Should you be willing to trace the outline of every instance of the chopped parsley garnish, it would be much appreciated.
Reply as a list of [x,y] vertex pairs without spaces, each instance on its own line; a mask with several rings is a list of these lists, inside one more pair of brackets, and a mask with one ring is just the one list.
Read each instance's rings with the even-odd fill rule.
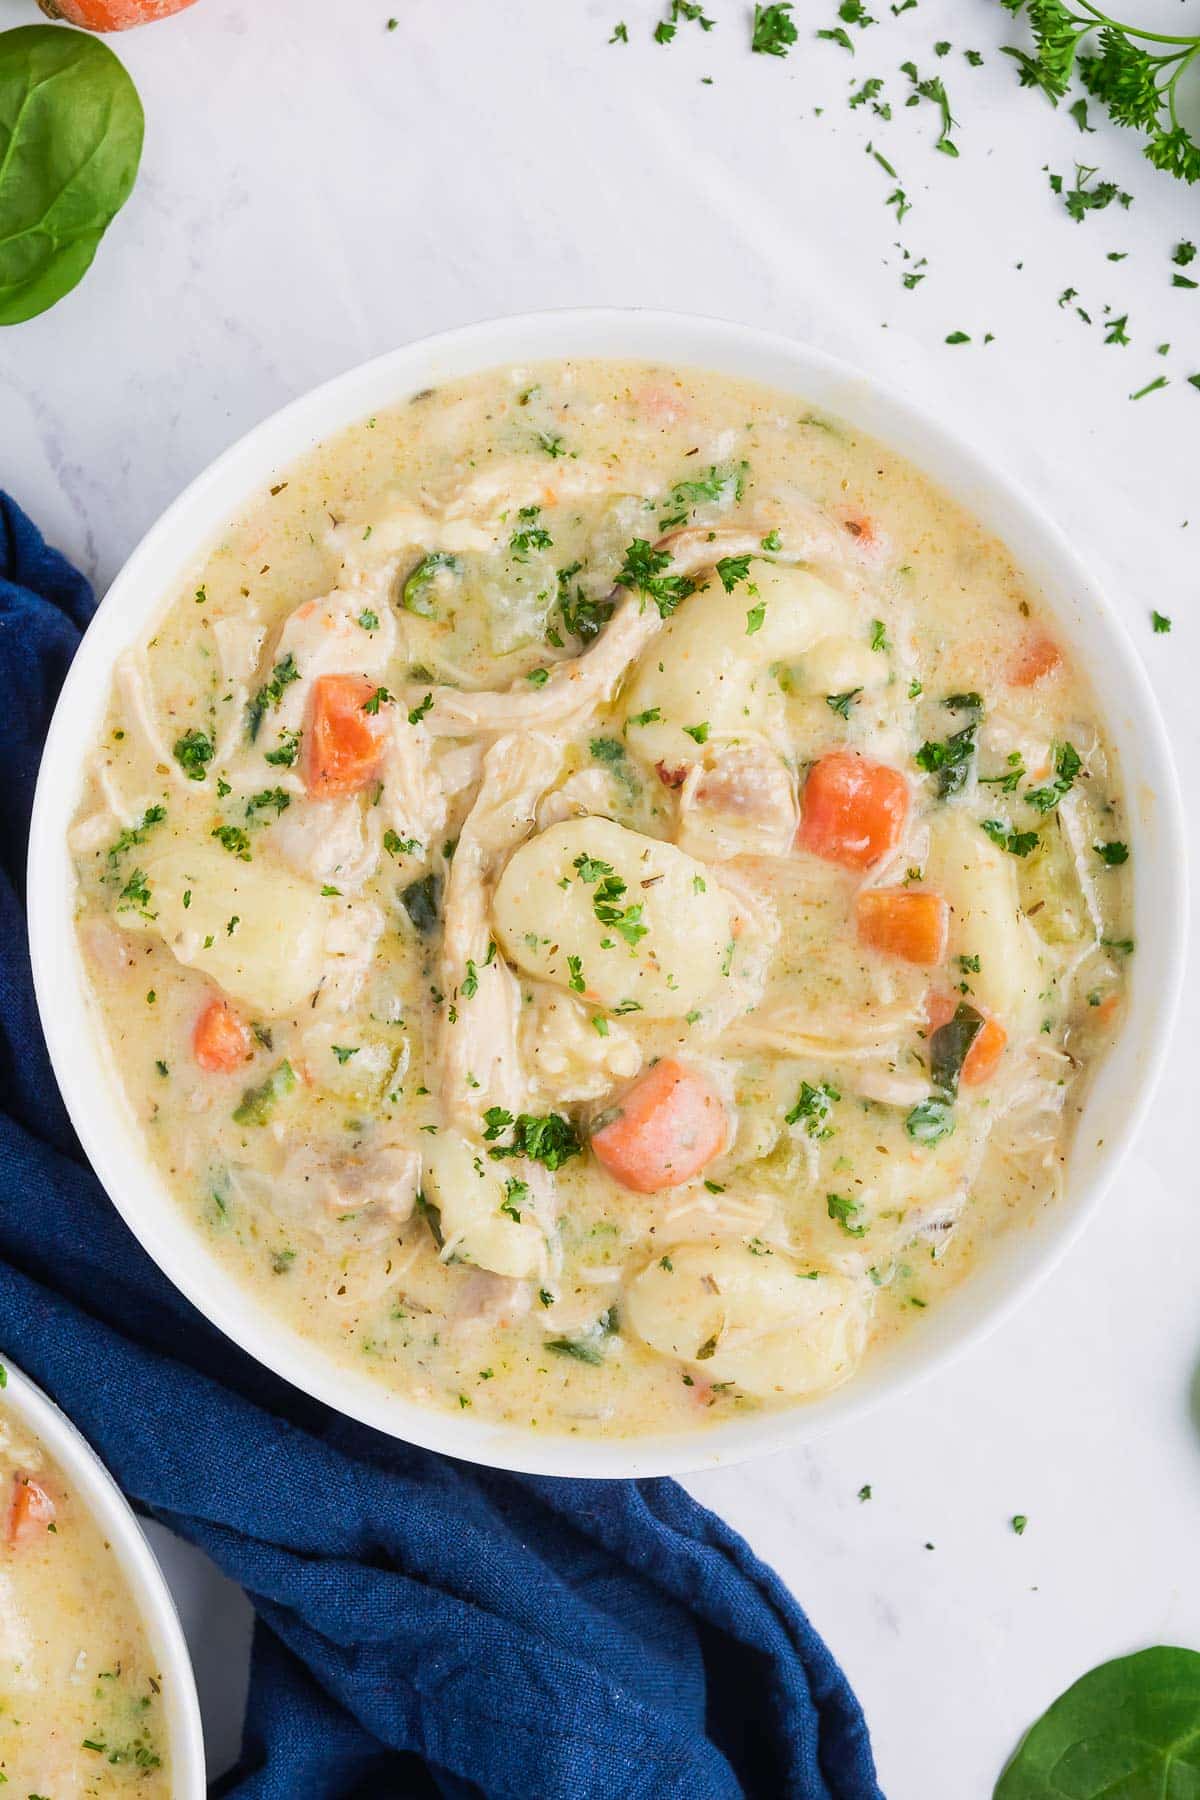
[[953,1108],[949,1100],[932,1096],[916,1104],[906,1117],[905,1126],[908,1135],[916,1143],[929,1147],[952,1133],[955,1128]]
[[252,860],[249,837],[243,828],[228,824],[222,824],[212,829],[211,836],[217,839],[225,849],[242,861],[248,862]]
[[849,1198],[832,1193],[826,1193],[827,1212],[830,1219],[836,1222],[845,1234],[852,1237],[859,1238],[866,1235],[867,1225],[855,1222],[862,1209],[861,1204]]
[[173,755],[191,781],[203,781],[206,777],[207,766],[214,754],[213,744],[207,734],[197,729],[191,729],[177,739],[173,749]]
[[265,753],[264,759],[269,765],[290,767],[295,764],[299,751],[301,735],[299,731],[285,730],[280,733],[278,746],[273,750]]
[[132,910],[148,920],[153,919],[156,915],[149,910],[150,898],[150,889],[145,872],[139,868],[135,868],[124,885],[119,896],[116,908],[118,912]]
[[405,581],[402,590],[402,604],[405,609],[425,618],[435,618],[437,614],[434,589],[439,575],[456,576],[461,573],[461,559],[453,553],[436,550],[427,554],[415,567]]
[[661,710],[656,706],[630,717],[628,723],[635,726],[643,727],[652,723],[660,722],[662,717]]
[[1023,858],[1031,853],[1039,844],[1039,837],[1036,831],[1015,831],[1003,821],[994,819],[980,821],[981,828],[989,839],[1000,848],[1015,856]]
[[1055,747],[1055,777],[1052,783],[1027,791],[1025,797],[1026,803],[1043,814],[1053,811],[1071,788],[1082,767],[1082,759],[1070,743],[1063,743]]
[[268,709],[274,710],[280,703],[285,689],[300,678],[293,654],[289,653],[276,664],[269,679],[258,691],[249,704],[247,718],[248,734],[252,742],[256,740],[264,716]]
[[982,717],[982,698],[976,693],[950,695],[942,702],[946,708],[970,714],[970,723],[944,741],[926,741],[917,752],[915,758],[918,768],[937,775],[937,797],[944,800],[959,792],[966,784],[975,754],[977,733]]
[[249,821],[257,812],[274,811],[277,816],[290,805],[290,794],[278,787],[261,791],[250,798],[246,806],[246,816]]
[[715,565],[716,571],[726,592],[731,594],[740,582],[747,581],[752,558],[750,554],[721,558]]
[[541,512],[540,506],[533,505],[519,508],[518,519],[524,523],[510,536],[509,549],[513,560],[522,563],[527,562],[531,551],[552,548],[553,540],[549,531],[535,523]]
[[766,603],[760,600],[746,611],[746,635],[755,635],[761,628],[765,619]]
[[670,566],[672,559],[669,550],[655,550],[646,539],[633,539],[626,551],[624,561],[616,577],[616,584],[654,601],[662,618],[668,618],[683,600],[696,590],[694,581],[686,575],[671,576],[664,573]]
[[382,704],[391,702],[393,697],[385,686],[378,686],[362,704],[361,710],[370,715],[378,715]]
[[699,745],[705,744],[709,736],[710,728],[706,720],[695,725],[682,727],[686,735],[690,737]]
[[130,849],[144,843],[149,830],[166,819],[166,808],[161,805],[154,805],[146,809],[138,825],[123,829],[107,853],[107,859],[110,865],[114,867],[121,856]]
[[331,1050],[340,1065],[345,1065],[351,1058],[357,1054],[359,1047],[351,1047],[336,1045],[331,1045]]
[[1105,843],[1098,843],[1094,845],[1094,850],[1104,864],[1111,867],[1121,866],[1128,861],[1129,853],[1127,845],[1118,841],[1110,841]]
[[[574,1126],[562,1115],[555,1113],[540,1116],[521,1114],[515,1118],[503,1108],[491,1107],[484,1114],[484,1139],[493,1145],[489,1153],[493,1159],[524,1157],[542,1164],[551,1172],[582,1151],[582,1145]],[[513,1135],[508,1145],[497,1144],[496,1139],[511,1127]]]
[[415,726],[420,723],[433,707],[434,702],[432,692],[427,692],[419,704],[408,712],[408,724]]
[[838,695],[829,695],[825,697],[827,706],[844,720],[849,720],[851,704],[862,693],[863,689],[859,687]]
[[598,922],[614,929],[632,949],[647,934],[648,928],[643,922],[643,903],[626,906],[619,905],[627,891],[627,884],[613,872],[611,865],[582,853],[573,863],[579,879],[587,885],[594,885],[593,908]]
[[801,1123],[808,1136],[816,1140],[826,1140],[834,1134],[834,1128],[831,1122],[833,1105],[840,1100],[840,1093],[826,1082],[815,1086],[803,1080],[795,1105],[785,1114],[785,1122],[790,1125]]
[[394,830],[389,828],[383,834],[383,849],[391,856],[417,854],[420,849],[420,842],[415,838],[402,839]]

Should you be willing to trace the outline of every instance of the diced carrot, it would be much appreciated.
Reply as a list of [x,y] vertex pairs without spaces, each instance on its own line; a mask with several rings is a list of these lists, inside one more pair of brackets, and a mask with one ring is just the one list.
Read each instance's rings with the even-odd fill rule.
[[369,713],[364,708],[378,689],[365,677],[354,675],[329,675],[318,678],[313,685],[305,734],[305,782],[308,793],[322,797],[346,795],[358,791],[377,777],[383,753],[382,737],[387,723],[381,712]]
[[642,1074],[621,1103],[615,1116],[591,1137],[591,1146],[601,1164],[619,1183],[639,1193],[650,1193],[679,1185],[695,1176],[726,1147],[730,1124],[721,1098],[702,1075],[671,1058],[664,1058]]
[[253,1042],[250,1030],[224,998],[215,995],[206,1005],[198,1017],[193,1031],[192,1046],[195,1060],[200,1067],[209,1073],[228,1073],[247,1060],[252,1053]]
[[1109,1025],[1117,1014],[1121,1004],[1121,999],[1119,993],[1113,992],[1100,1002],[1095,1011],[1095,1017],[1099,1023],[1105,1026]]
[[872,520],[865,515],[857,514],[845,514],[842,521],[845,528],[863,547],[871,547],[875,541],[875,528]]
[[1022,688],[1029,687],[1058,669],[1062,661],[1062,654],[1057,644],[1043,633],[1027,637],[1017,650],[1009,664],[1008,678],[1011,685]]
[[[1007,1043],[1007,1034],[999,1021],[976,1002],[970,1001],[983,1018],[983,1025],[977,1034],[963,1063],[960,1079],[965,1086],[978,1086],[989,1080],[996,1071]],[[935,992],[930,994],[927,1003],[927,1015],[930,1033],[952,1020],[959,1002],[956,996]]]
[[14,1478],[8,1525],[8,1544],[17,1546],[41,1536],[56,1519],[56,1508],[53,1500],[46,1490],[30,1476],[19,1474]]
[[877,950],[923,966],[935,966],[943,960],[946,950],[950,909],[943,896],[932,891],[903,888],[861,890],[856,899],[856,922],[859,941]]
[[634,409],[643,418],[666,424],[674,423],[688,411],[688,404],[681,390],[651,383],[643,386],[633,394]]
[[797,845],[811,853],[850,868],[865,869],[878,862],[898,845],[909,813],[910,795],[906,777],[895,769],[847,749],[828,753],[811,766],[804,789]]

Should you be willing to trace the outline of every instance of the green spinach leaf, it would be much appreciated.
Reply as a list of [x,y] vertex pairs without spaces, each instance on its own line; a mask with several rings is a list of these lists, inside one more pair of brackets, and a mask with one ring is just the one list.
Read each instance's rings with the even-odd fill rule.
[[1099,1665],[1066,1690],[1028,1732],[997,1784],[993,1800],[1127,1800],[1194,1792],[1200,1784],[1200,1653],[1189,1649],[1157,1646]]
[[0,34],[0,326],[22,322],[48,309],[74,288],[89,268],[104,232],[129,195],[137,173],[143,138],[143,110],[133,82],[116,56],[97,37],[48,25],[20,27]]

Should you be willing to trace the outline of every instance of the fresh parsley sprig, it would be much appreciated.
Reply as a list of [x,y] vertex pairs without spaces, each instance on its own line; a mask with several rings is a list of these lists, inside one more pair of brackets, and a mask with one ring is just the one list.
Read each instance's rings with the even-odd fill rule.
[[[1146,133],[1145,156],[1154,166],[1190,183],[1200,181],[1200,146],[1179,117],[1178,88],[1185,71],[1200,57],[1200,33],[1168,35],[1116,20],[1088,0],[1000,0],[1012,14],[1026,13],[1035,46],[1033,54],[1013,45],[1004,50],[1017,61],[1021,86],[1040,88],[1056,106],[1077,75],[1088,92],[1105,107],[1115,123]],[[1085,53],[1083,48],[1094,35],[1095,53]]]

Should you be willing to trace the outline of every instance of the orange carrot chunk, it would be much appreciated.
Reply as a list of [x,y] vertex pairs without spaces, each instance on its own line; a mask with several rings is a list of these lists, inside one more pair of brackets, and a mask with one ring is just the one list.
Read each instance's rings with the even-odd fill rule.
[[224,998],[214,997],[206,1005],[198,1017],[193,1032],[192,1044],[195,1061],[204,1071],[212,1073],[228,1073],[246,1061],[252,1053],[252,1035],[247,1026]]
[[671,1058],[664,1058],[642,1074],[624,1098],[615,1116],[591,1137],[591,1147],[601,1164],[621,1185],[640,1193],[650,1193],[680,1185],[695,1176],[725,1148],[730,1126],[722,1099],[702,1075]]
[[62,20],[91,31],[106,32],[126,29],[173,15],[191,4],[194,0],[38,0],[42,11],[51,19]]
[[[969,1002],[983,1016],[983,1024],[974,1039],[962,1065],[960,1080],[965,1086],[978,1086],[990,1079],[996,1071],[1007,1043],[1007,1034],[999,1021],[976,1002]],[[954,1017],[959,1002],[954,996],[933,992],[926,1003],[930,1035]]]
[[907,780],[899,771],[854,752],[838,750],[825,755],[812,765],[805,783],[797,844],[810,853],[853,869],[866,869],[879,861],[899,844],[911,800]]
[[863,890],[857,896],[855,904],[857,935],[860,942],[884,953],[924,966],[934,966],[943,961],[946,951],[950,908],[945,899],[936,892],[903,888]]
[[1043,633],[1027,637],[1017,650],[1009,664],[1008,677],[1011,685],[1022,688],[1029,687],[1058,669],[1062,661],[1062,654],[1056,643]]
[[313,685],[305,734],[304,779],[309,794],[319,797],[341,796],[356,792],[377,778],[382,758],[386,719],[380,711],[369,713],[364,709],[378,688],[365,677],[354,675],[329,675],[318,678]]
[[30,1476],[18,1474],[14,1479],[7,1534],[9,1546],[17,1546],[39,1537],[56,1521],[56,1508],[53,1500],[44,1488]]

